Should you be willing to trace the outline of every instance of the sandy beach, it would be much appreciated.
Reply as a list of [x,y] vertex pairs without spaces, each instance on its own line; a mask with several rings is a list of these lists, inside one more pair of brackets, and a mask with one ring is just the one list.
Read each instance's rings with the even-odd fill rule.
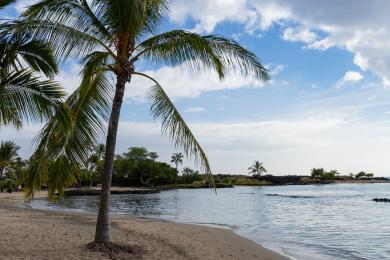
[[[62,212],[32,209],[27,207],[22,207],[23,197],[22,193],[0,193],[0,247],[1,259],[111,259],[107,255],[97,252],[92,252],[86,249],[86,245],[93,240],[96,216],[90,213]],[[282,260],[287,258],[267,249],[252,241],[242,237],[229,230],[196,225],[181,224],[117,215],[112,218],[112,233],[114,242],[130,245],[136,248],[133,254],[121,254],[111,258],[120,259],[257,259]],[[39,196],[46,196],[42,192]]]

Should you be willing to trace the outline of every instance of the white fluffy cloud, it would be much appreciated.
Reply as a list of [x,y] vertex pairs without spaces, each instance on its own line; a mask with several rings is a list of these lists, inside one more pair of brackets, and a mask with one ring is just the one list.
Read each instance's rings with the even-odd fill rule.
[[[233,73],[228,73],[225,78],[221,81],[215,72],[211,71],[194,72],[182,66],[176,67],[169,67],[165,66],[155,70],[143,71],[158,81],[164,88],[170,97],[174,98],[191,97],[196,97],[205,92],[227,89],[237,89],[247,87],[257,88],[262,87],[266,84],[272,84],[272,82],[268,83],[262,82],[251,76],[246,77]],[[143,99],[147,89],[153,85],[153,82],[145,78],[138,76],[134,76],[132,80],[132,86],[126,93],[126,98]]]
[[204,32],[209,33],[213,31],[216,25],[226,20],[228,20],[243,23],[251,22],[252,17],[257,14],[253,11],[247,9],[246,0],[215,0],[211,1],[197,0],[191,1],[176,1],[171,11],[171,19],[178,23],[184,23],[189,18],[195,19],[197,23],[193,30],[199,32]]
[[[211,32],[217,25],[228,21],[239,22],[245,25],[248,31],[252,31],[256,28],[265,30],[277,22],[285,27],[282,36],[285,40],[306,42],[308,48],[323,50],[333,47],[344,48],[354,54],[354,63],[363,70],[370,70],[381,78],[385,86],[390,85],[390,46],[390,17],[387,12],[390,8],[390,1],[345,0],[341,1],[334,0],[322,1],[302,0],[298,1],[284,0],[251,0],[229,1],[218,1],[198,0],[189,2],[184,0],[175,0],[171,20],[184,22],[190,16],[196,23],[195,27],[198,31]],[[321,31],[324,36],[318,37],[317,31]]]
[[336,88],[342,87],[343,85],[356,83],[361,81],[363,78],[363,77],[359,72],[355,71],[347,71],[343,77],[336,83]]
[[287,41],[301,42],[308,43],[313,43],[317,38],[318,37],[314,32],[310,31],[310,29],[302,27],[287,27],[283,32],[282,38]]

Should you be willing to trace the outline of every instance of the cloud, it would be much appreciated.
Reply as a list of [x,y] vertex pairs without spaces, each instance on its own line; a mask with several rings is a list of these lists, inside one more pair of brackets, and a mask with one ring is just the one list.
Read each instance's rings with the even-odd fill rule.
[[344,81],[349,82],[358,82],[362,80],[363,78],[363,77],[359,72],[353,71],[349,71],[347,72],[346,72],[343,78]]
[[[254,88],[259,88],[263,87],[267,84],[272,84],[272,82],[266,83],[258,80],[252,76],[245,77],[235,73],[228,73],[222,81],[218,77],[217,73],[208,70],[199,72],[195,72],[188,69],[184,66],[172,67],[164,66],[156,70],[142,71],[157,80],[166,91],[171,98],[181,98],[185,97],[194,98],[205,92],[227,89]],[[153,82],[143,77],[135,76],[132,80],[132,86],[126,93],[126,97],[139,100],[143,100],[148,88],[154,84]]]
[[276,76],[283,72],[286,67],[286,65],[282,64],[278,64],[274,65],[268,65],[266,66],[269,71],[270,71],[270,75],[272,76]]
[[354,55],[354,63],[364,71],[369,70],[379,76],[385,86],[390,86],[390,27],[390,17],[388,13],[390,6],[390,1],[343,0],[316,1],[306,0],[295,1],[287,0],[255,0],[221,1],[198,0],[189,2],[184,0],[176,0],[172,8],[171,20],[183,22],[190,18],[195,21],[195,31],[211,33],[217,25],[226,22],[237,22],[242,24],[249,33],[257,30],[267,30],[274,24],[280,24],[283,29],[282,38],[289,41],[298,41],[304,43],[309,49],[325,50],[334,47],[346,49]]
[[16,1],[16,2],[14,6],[14,8],[19,14],[23,12],[30,6],[38,2],[38,0],[20,0]]
[[[294,119],[265,120],[263,121],[255,120],[239,122],[211,122],[189,123],[190,128],[201,144],[209,157],[214,173],[238,173],[245,174],[248,166],[254,159],[264,161],[266,167],[271,174],[308,174],[311,168],[315,167],[336,168],[342,172],[346,172],[362,170],[371,171],[379,175],[388,175],[388,166],[387,145],[390,141],[390,125],[388,121],[379,122],[355,121],[347,117],[332,115],[321,114],[314,116],[307,116],[303,115]],[[169,162],[171,153],[179,151],[166,136],[161,136],[159,125],[151,122],[121,121],[119,125],[118,139],[116,153],[122,153],[132,146],[142,146],[159,153],[161,160]],[[2,140],[13,140],[22,147],[21,154],[25,158],[33,152],[31,141],[41,127],[40,125],[30,125],[19,131],[9,128],[2,128]],[[186,161],[186,166],[194,167],[190,161]]]
[[300,42],[309,43],[313,43],[318,37],[315,32],[310,31],[310,29],[302,27],[288,27],[283,31],[282,38],[287,41]]
[[75,89],[79,87],[81,80],[80,76],[79,75],[81,68],[80,64],[72,63],[70,65],[69,63],[67,68],[61,70],[59,74],[55,78],[65,90],[68,95],[72,93]]
[[336,84],[336,88],[339,88],[347,84],[351,84],[359,82],[363,79],[363,77],[359,72],[355,71],[347,71],[343,77],[343,78],[339,80]]
[[[344,118],[328,116],[320,116],[293,120],[251,121],[238,123],[230,122],[189,124],[194,134],[205,149],[215,173],[240,173],[245,174],[248,166],[254,159],[264,161],[267,169],[273,174],[308,174],[311,168],[315,167],[336,168],[343,172],[363,170],[373,171],[377,174],[386,174],[387,164],[386,146],[390,139],[390,123],[366,123],[352,122]],[[118,141],[118,152],[124,152],[129,146],[138,145],[144,146],[159,153],[161,160],[169,161],[170,153],[181,149],[175,149],[167,137],[161,136],[159,127],[153,123],[127,122],[120,122]]]
[[202,107],[189,107],[185,109],[184,112],[191,113],[197,113],[202,112],[206,109]]
[[193,29],[191,30],[202,33],[211,33],[219,23],[227,20],[242,23],[246,23],[250,22],[255,13],[253,10],[248,10],[246,4],[246,0],[211,1],[198,0],[188,1],[180,0],[175,2],[171,9],[170,19],[177,23],[182,24],[190,18],[194,19],[197,23]]

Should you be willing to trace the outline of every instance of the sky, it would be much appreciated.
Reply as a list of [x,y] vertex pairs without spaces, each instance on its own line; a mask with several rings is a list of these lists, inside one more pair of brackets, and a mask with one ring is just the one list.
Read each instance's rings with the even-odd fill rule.
[[[312,167],[322,167],[329,170],[336,169],[345,174],[362,170],[372,172],[377,176],[390,176],[390,15],[390,0],[331,0],[323,1],[301,0],[292,1],[288,0],[174,0],[171,5],[171,11],[161,28],[161,32],[179,28],[203,34],[217,34],[235,40],[256,54],[270,71],[271,80],[265,83],[250,77],[245,78],[230,72],[221,83],[214,72],[193,73],[182,67],[171,67],[140,61],[137,65],[138,70],[145,72],[157,79],[166,90],[204,148],[209,158],[213,173],[248,174],[247,168],[256,160],[262,161],[270,174],[278,175],[297,174],[309,174]],[[166,137],[161,136],[158,124],[152,121],[144,96],[145,91],[154,83],[135,77],[127,89],[121,115],[116,153],[122,153],[132,146],[143,146],[160,154],[160,160],[168,162],[172,153],[178,151]],[[40,128],[40,124],[29,124],[19,131],[11,128],[1,128],[0,140],[13,140],[21,147],[20,154],[27,158],[34,149],[32,140]],[[80,66],[75,60],[61,65],[61,72],[56,78],[69,93],[78,86]],[[0,18],[15,18],[28,5],[35,1],[21,1],[0,12]],[[185,165],[193,166],[190,161],[186,160]]]

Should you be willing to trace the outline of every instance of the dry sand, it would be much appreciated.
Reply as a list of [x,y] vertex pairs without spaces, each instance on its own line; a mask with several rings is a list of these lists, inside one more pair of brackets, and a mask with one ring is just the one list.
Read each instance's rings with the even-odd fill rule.
[[[101,253],[88,250],[85,245],[93,240],[96,219],[96,215],[87,213],[62,212],[39,210],[21,207],[23,196],[19,193],[0,193],[0,259],[110,259],[110,257]],[[135,246],[141,250],[136,255],[124,254],[117,255],[112,258],[127,259],[167,259],[171,260],[198,259],[238,259],[243,260],[258,259],[281,260],[287,258],[262,247],[254,242],[238,235],[229,230],[195,225],[181,224],[124,216],[113,216],[112,221],[112,235],[115,242]]]

